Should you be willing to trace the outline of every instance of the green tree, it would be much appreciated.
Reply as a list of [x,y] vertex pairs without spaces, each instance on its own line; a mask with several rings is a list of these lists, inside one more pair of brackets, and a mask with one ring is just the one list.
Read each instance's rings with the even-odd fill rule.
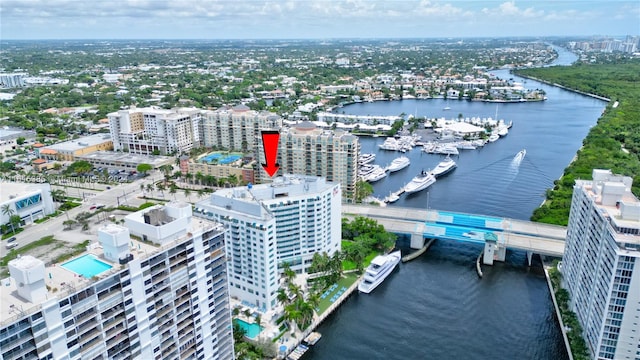
[[74,162],[66,168],[65,173],[70,174],[85,174],[91,172],[93,168],[93,165],[87,161],[82,160]]
[[10,224],[14,233],[15,233],[15,227],[19,228],[21,221],[22,221],[20,216],[18,215],[12,215],[11,217],[10,215],[9,222]]
[[9,219],[8,223],[11,224],[12,230],[12,232],[15,232],[15,230],[11,221],[11,217],[15,214],[15,210],[12,209],[10,204],[4,204],[2,207],[2,214],[7,216],[10,218]]
[[18,137],[16,140],[17,145],[23,145],[26,141],[27,140],[23,137]]
[[369,196],[374,192],[373,186],[369,183],[363,180],[360,180],[356,182],[356,203],[362,203],[363,200]]
[[153,168],[150,164],[142,163],[138,165],[137,164],[136,170],[144,176],[146,176],[149,171],[153,169]]

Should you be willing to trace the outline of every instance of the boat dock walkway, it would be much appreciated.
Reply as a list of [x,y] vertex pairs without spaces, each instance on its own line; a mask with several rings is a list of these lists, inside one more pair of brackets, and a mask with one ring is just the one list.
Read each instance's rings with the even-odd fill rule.
[[391,201],[387,200],[390,198],[388,197],[398,196],[398,197],[404,193],[405,192],[405,188],[404,186],[397,190],[397,191],[390,194],[390,196],[385,198],[384,201],[385,203],[389,203]]
[[[295,346],[287,350],[287,351],[282,358],[287,359],[298,359],[302,354],[300,354],[300,349],[296,351],[305,339],[313,338],[312,334],[314,333],[315,329],[335,311],[355,291],[357,291],[358,286],[364,275],[362,275],[346,290],[323,312],[317,316],[306,330],[298,338],[297,336]],[[308,348],[305,344],[304,346]]]

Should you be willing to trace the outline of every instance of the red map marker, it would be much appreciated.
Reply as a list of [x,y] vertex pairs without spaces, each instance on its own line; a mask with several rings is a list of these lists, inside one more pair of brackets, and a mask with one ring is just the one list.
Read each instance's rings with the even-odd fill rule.
[[272,131],[262,131],[262,139],[265,158],[267,164],[262,164],[263,168],[272,178],[279,168],[279,164],[276,163],[277,157],[279,138],[280,135],[278,131]]

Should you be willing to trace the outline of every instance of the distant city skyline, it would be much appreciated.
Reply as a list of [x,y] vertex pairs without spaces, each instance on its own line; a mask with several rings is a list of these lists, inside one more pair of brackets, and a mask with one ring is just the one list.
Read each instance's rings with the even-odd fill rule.
[[442,1],[414,0],[410,1],[356,0],[255,1],[162,0],[122,0],[100,1],[65,0],[0,0],[0,39],[282,39],[365,38],[399,38],[464,37],[640,35],[640,1]]

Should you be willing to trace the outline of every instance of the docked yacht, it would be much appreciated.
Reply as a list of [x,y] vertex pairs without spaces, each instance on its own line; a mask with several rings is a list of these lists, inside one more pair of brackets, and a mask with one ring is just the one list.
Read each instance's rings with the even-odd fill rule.
[[395,172],[403,169],[410,165],[410,159],[404,155],[393,160],[387,169],[391,172]]
[[401,253],[399,250],[388,254],[376,256],[371,262],[370,266],[366,270],[363,280],[358,285],[358,291],[365,293],[369,293],[375,289],[380,284],[384,281],[401,260]]
[[386,197],[385,197],[383,201],[386,203],[393,203],[397,201],[401,197],[395,193],[390,193],[390,195]]
[[445,175],[450,172],[454,170],[457,166],[457,165],[454,160],[448,156],[442,161],[433,169],[432,173],[436,178]]
[[358,163],[359,165],[363,165],[368,164],[374,161],[376,157],[376,155],[372,153],[367,153],[363,154],[360,154],[359,158],[358,159]]
[[371,175],[375,169],[376,169],[374,165],[362,165],[364,166],[360,166],[358,170],[358,176],[362,178],[363,179],[365,179]]
[[497,134],[496,133],[493,133],[489,136],[488,141],[489,142],[494,142],[498,140],[500,136]]
[[383,168],[378,165],[373,165],[374,169],[368,176],[364,178],[364,180],[370,182],[374,182],[378,181],[382,179],[388,175],[386,171],[387,170]]
[[395,138],[391,137],[387,137],[383,144],[379,144],[379,148],[383,150],[397,151],[401,148],[398,142]]
[[429,172],[423,171],[411,180],[405,187],[405,192],[408,194],[420,191],[425,189],[431,185],[436,182],[435,176]]

